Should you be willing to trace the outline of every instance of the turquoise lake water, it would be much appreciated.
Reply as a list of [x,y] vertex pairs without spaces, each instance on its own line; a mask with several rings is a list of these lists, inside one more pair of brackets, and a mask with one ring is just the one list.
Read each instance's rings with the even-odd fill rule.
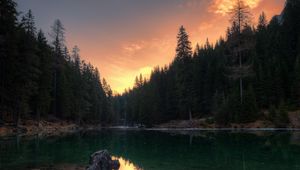
[[27,137],[18,137],[0,138],[0,170],[43,169],[57,169],[57,167],[78,167],[78,169],[85,167],[88,163],[89,155],[97,150],[108,149],[115,159],[119,159],[121,163],[121,170],[132,170],[136,169],[145,170],[203,170],[300,170],[300,132],[274,131],[257,131],[243,132],[221,131],[179,131],[169,132],[130,130],[102,130],[104,131],[83,132],[56,137],[41,137],[37,136]]

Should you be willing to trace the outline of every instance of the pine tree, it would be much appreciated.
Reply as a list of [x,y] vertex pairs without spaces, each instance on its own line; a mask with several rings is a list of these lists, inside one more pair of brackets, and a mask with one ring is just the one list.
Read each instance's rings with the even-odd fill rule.
[[12,117],[16,117],[16,104],[17,100],[13,93],[16,88],[13,77],[15,77],[16,71],[15,73],[16,68],[15,63],[18,53],[17,48],[17,37],[18,33],[17,24],[17,18],[16,3],[11,0],[0,0],[0,41],[0,100],[0,124],[2,123],[1,119],[5,121],[4,113],[13,113]]
[[108,114],[108,121],[110,122],[114,122],[112,121],[118,117],[115,115],[113,115],[112,106],[112,100],[113,96],[112,91],[110,86],[105,79],[104,77],[102,80],[102,85],[106,98],[106,105],[107,109],[106,114]]
[[34,37],[36,33],[36,31],[34,17],[31,10],[30,10],[22,17],[21,22],[21,27],[23,27],[26,33]]
[[192,51],[191,42],[189,41],[189,37],[184,27],[182,26],[181,26],[178,33],[177,38],[176,56],[174,61],[174,65],[176,72],[176,77],[177,91],[180,103],[180,110],[182,118],[189,118],[189,120],[192,120],[192,115],[193,99],[194,91],[192,87],[192,78],[193,76],[191,67],[192,57]]
[[260,15],[258,22],[256,33],[255,54],[253,57],[253,69],[256,74],[255,89],[257,97],[258,105],[261,107],[269,108],[269,103],[267,95],[268,91],[271,89],[267,87],[268,85],[268,77],[270,77],[270,72],[268,64],[269,64],[269,61],[268,61],[270,57],[267,55],[269,36],[267,31],[268,21],[266,20],[266,16],[264,12]]
[[262,12],[259,17],[258,26],[257,27],[258,31],[262,31],[266,29],[268,24],[268,22],[266,18],[266,16],[264,12]]
[[189,37],[184,27],[182,25],[179,30],[179,32],[177,36],[177,43],[176,52],[176,56],[175,60],[181,60],[183,61],[187,59],[185,58],[190,58],[192,55],[192,51],[191,42],[189,41]]
[[16,121],[18,126],[20,122],[21,115],[25,116],[29,115],[29,113],[34,111],[30,105],[30,102],[34,96],[38,93],[38,80],[40,73],[39,67],[40,61],[38,56],[36,55],[37,51],[37,42],[35,36],[35,30],[36,30],[34,22],[34,18],[30,10],[23,18],[20,24],[21,29],[20,32],[20,36],[19,43],[18,47],[19,53],[14,64],[19,68],[23,68],[16,72],[17,78],[15,82],[18,87],[15,92],[16,97],[17,96],[19,105],[17,103],[18,112],[17,110],[18,115]]
[[36,119],[39,125],[39,122],[41,118],[41,116],[47,116],[50,111],[50,106],[52,98],[51,96],[52,84],[51,86],[52,81],[53,71],[52,69],[53,65],[53,61],[51,48],[47,43],[44,33],[43,33],[41,29],[38,33],[37,40],[38,51],[36,53],[39,58],[40,62],[39,71],[40,69],[40,74],[38,82],[38,92],[34,100],[36,104],[35,105]]
[[141,88],[142,87],[144,82],[142,74],[138,75],[140,76],[136,76],[135,81],[134,87],[137,88]]
[[81,63],[80,54],[79,55],[80,49],[79,50],[78,46],[74,46],[73,50],[72,51],[72,74],[73,72],[71,83],[72,83],[73,97],[74,97],[73,102],[72,112],[76,118],[78,124],[82,123],[81,122],[82,116],[83,109],[84,110],[82,105],[84,96],[83,95],[84,93],[82,75],[82,67]]

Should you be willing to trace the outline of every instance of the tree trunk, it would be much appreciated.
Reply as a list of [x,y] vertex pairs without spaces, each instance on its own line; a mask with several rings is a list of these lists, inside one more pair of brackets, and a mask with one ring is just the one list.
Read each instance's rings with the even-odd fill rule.
[[37,109],[36,114],[37,114],[36,121],[38,128],[40,125],[40,109]]
[[191,122],[192,118],[192,113],[190,107],[189,109],[189,119]]
[[17,108],[15,111],[15,115],[14,113],[15,117],[15,124],[17,128],[19,127],[20,123],[20,114],[21,108],[20,110],[20,106],[18,103]]
[[80,112],[77,119],[77,125],[80,126],[81,124],[81,119]]
[[[243,84],[242,75],[240,75],[240,101],[242,105],[243,102]],[[242,55],[240,50],[238,52],[239,58],[239,62],[240,72],[242,69]],[[239,31],[239,46],[238,48],[242,47],[241,46],[240,36],[241,36],[240,30]],[[239,25],[239,29],[242,29],[240,27]]]
[[20,116],[20,111],[18,111],[17,116],[17,127],[19,127],[21,119]]
[[240,78],[240,101],[242,105],[243,103],[243,81],[241,76]]
[[54,95],[53,110],[53,114],[56,115],[57,113],[56,114],[57,110],[57,105],[56,107],[57,101],[57,71],[55,67],[54,74],[54,85],[53,83],[54,87],[54,93],[53,91]]

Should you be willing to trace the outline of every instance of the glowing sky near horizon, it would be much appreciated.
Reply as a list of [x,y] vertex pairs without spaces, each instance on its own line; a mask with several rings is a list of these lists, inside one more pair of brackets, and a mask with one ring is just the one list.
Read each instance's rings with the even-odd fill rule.
[[[32,10],[36,20],[36,24],[38,28],[42,28],[47,34],[55,19],[60,19],[63,23],[66,29],[66,35],[67,45],[70,49],[75,45],[79,46],[82,59],[90,62],[100,70],[101,77],[105,77],[115,92],[123,92],[125,88],[132,87],[135,77],[141,73],[147,77],[154,66],[163,66],[170,63],[174,57],[176,44],[176,36],[180,25],[184,25],[189,33],[193,47],[196,43],[203,44],[208,37],[210,42],[215,42],[219,37],[224,35],[227,27],[229,25],[227,13],[230,8],[233,4],[234,0],[17,0],[19,10],[22,11]],[[246,0],[246,3],[251,7],[253,15],[253,24],[256,24],[258,15],[263,11],[267,14],[268,19],[281,12],[284,6],[285,0]]]

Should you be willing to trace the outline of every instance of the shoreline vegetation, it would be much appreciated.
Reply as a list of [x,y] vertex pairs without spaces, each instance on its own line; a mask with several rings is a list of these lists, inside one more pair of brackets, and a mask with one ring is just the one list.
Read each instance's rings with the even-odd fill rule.
[[289,112],[288,114],[291,121],[286,127],[279,127],[275,124],[268,120],[257,120],[253,122],[245,123],[234,123],[226,125],[220,125],[216,124],[212,117],[199,119],[189,120],[173,120],[166,123],[158,124],[151,127],[125,126],[121,126],[107,125],[103,126],[95,124],[94,125],[90,124],[78,125],[72,121],[57,120],[53,121],[49,121],[43,120],[38,123],[33,120],[27,120],[21,123],[19,127],[12,126],[6,125],[0,127],[0,137],[6,137],[18,135],[25,136],[32,136],[36,135],[48,137],[51,136],[60,136],[58,135],[73,133],[81,131],[98,130],[108,130],[106,129],[115,130],[143,130],[166,131],[197,131],[201,130],[202,131],[211,130],[215,131],[222,130],[226,130],[257,131],[273,131],[280,130],[289,131],[300,130],[300,115],[298,110],[294,112]]

